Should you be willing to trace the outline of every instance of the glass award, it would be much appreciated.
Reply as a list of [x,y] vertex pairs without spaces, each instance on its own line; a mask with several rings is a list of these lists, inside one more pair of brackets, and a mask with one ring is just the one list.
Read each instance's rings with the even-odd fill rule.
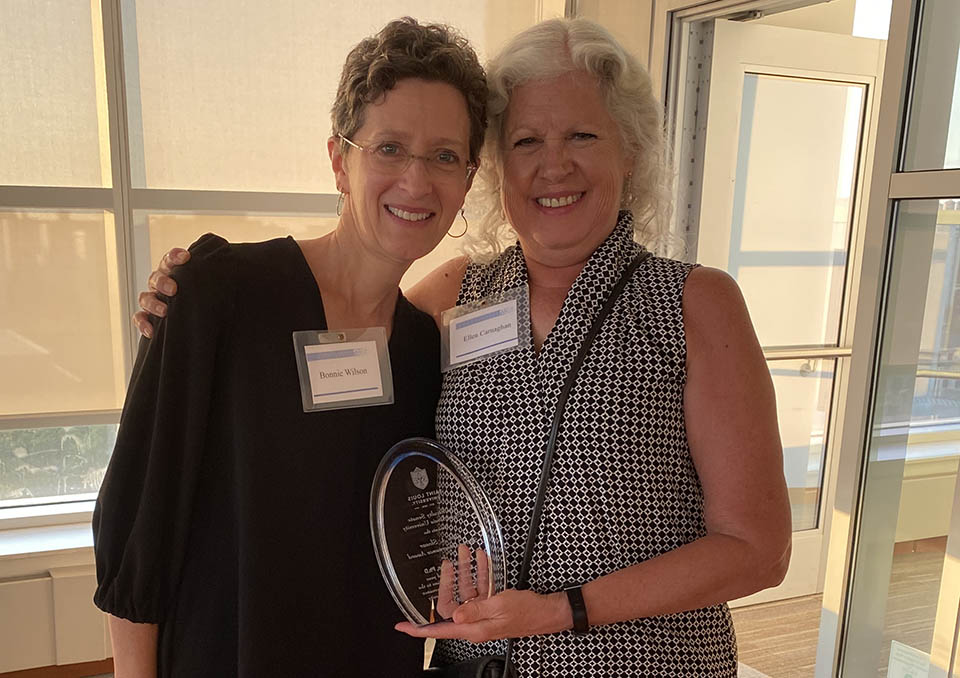
[[380,569],[391,595],[410,622],[421,625],[449,620],[458,605],[471,599],[488,597],[504,590],[505,566],[502,532],[489,500],[473,476],[456,456],[436,441],[424,438],[409,438],[394,445],[383,458],[376,473],[371,493],[370,519],[373,542]]

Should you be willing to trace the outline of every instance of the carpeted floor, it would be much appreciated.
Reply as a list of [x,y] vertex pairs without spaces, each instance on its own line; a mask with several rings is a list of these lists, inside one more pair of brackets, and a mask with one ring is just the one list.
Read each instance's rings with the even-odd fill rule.
[[[759,674],[742,674],[754,678],[765,675],[774,678],[812,678],[814,674],[821,608],[821,595],[815,595],[734,609],[732,613],[738,637],[739,660]],[[944,556],[942,552],[915,552],[895,555],[887,599],[883,646],[889,649],[890,641],[895,640],[925,652],[930,652]],[[887,652],[875,659],[876,676],[886,676]]]

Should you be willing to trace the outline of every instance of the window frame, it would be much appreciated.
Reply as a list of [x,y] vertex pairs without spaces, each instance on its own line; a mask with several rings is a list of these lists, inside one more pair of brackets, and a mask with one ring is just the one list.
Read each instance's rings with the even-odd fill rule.
[[[335,214],[338,194],[323,193],[269,192],[215,190],[188,190],[133,188],[128,95],[124,56],[124,36],[136,30],[133,0],[99,0],[100,14],[94,17],[96,4],[91,5],[91,36],[94,41],[94,67],[104,72],[95,74],[98,97],[106,100],[111,178],[111,187],[0,185],[0,210],[102,210],[113,215],[116,250],[114,254],[120,286],[120,310],[122,317],[129,318],[138,308],[138,296],[142,284],[154,267],[146,234],[139,231],[133,214],[140,211],[189,212],[195,214],[228,212],[263,216],[304,215],[329,217]],[[39,497],[32,510],[28,507],[0,508],[0,538],[5,530],[90,521],[93,501],[88,496]],[[0,413],[0,430],[14,429],[119,424],[121,408],[84,411],[57,411],[12,415]],[[132,323],[122,323],[122,358],[124,383],[129,381],[137,350],[139,336]]]
[[878,583],[861,573],[854,577],[861,538],[875,527],[867,525],[870,515],[864,509],[868,446],[871,441],[881,365],[881,339],[886,318],[897,207],[901,201],[920,199],[948,199],[960,196],[960,169],[903,170],[903,160],[916,80],[917,55],[920,41],[920,26],[925,0],[893,0],[885,63],[882,96],[864,245],[864,256],[855,326],[856,338],[851,370],[851,387],[847,406],[855,414],[847,419],[842,434],[841,468],[833,511],[836,525],[830,539],[815,676],[843,676],[846,653],[863,641],[850,623],[851,603],[856,589]]

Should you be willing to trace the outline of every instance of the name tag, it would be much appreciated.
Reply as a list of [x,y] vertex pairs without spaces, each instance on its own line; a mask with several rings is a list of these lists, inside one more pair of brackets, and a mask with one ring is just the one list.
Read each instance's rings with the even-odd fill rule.
[[444,372],[490,356],[530,346],[529,313],[529,299],[527,287],[513,289],[478,301],[448,309],[441,314],[442,333],[441,342],[441,368]]
[[379,327],[364,329],[328,331],[302,331],[293,333],[304,412],[348,408],[394,403],[392,374],[385,329]]

